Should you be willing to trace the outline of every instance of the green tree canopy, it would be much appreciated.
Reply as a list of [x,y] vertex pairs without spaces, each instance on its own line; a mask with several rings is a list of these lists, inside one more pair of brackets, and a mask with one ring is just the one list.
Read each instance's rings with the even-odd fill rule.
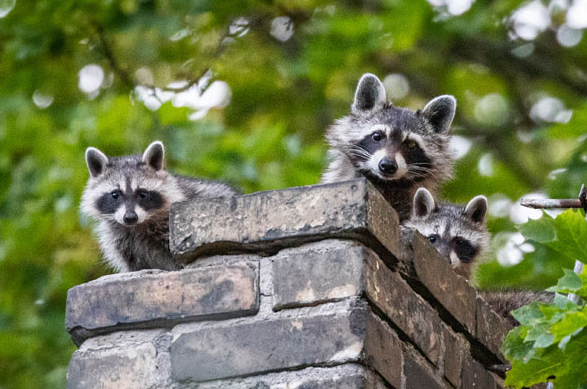
[[[476,0],[465,1],[439,0],[290,1],[80,0],[0,0],[0,386],[4,388],[63,388],[67,363],[74,347],[63,327],[65,296],[70,287],[107,273],[87,219],[78,214],[79,198],[87,177],[82,151],[92,145],[111,155],[140,152],[155,138],[166,142],[170,168],[179,173],[225,180],[248,192],[317,183],[326,161],[323,135],[329,123],[348,112],[358,78],[367,71],[382,77],[394,104],[418,109],[437,94],[453,94],[459,101],[453,131],[459,152],[456,179],[445,186],[442,193],[447,200],[463,202],[480,193],[490,196],[490,229],[509,249],[492,256],[512,261],[528,246],[503,232],[515,231],[514,224],[526,218],[514,203],[524,194],[538,192],[551,197],[576,196],[587,167],[587,68],[587,49],[580,9],[561,1]],[[493,259],[479,271],[479,285],[518,284],[521,275],[528,286],[553,285],[568,262],[525,261],[505,270]]]

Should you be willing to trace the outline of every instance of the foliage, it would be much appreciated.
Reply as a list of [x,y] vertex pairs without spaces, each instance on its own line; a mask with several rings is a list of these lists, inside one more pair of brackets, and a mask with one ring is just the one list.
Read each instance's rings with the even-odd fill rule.
[[[553,379],[556,389],[576,389],[587,388],[587,360],[584,353],[587,348],[587,306],[584,301],[587,301],[587,267],[579,276],[569,269],[564,269],[564,275],[559,279],[557,284],[547,290],[557,293],[553,303],[542,303],[534,302],[513,312],[513,316],[522,324],[514,329],[507,336],[502,349],[503,353],[513,366],[507,377],[506,384],[519,388],[526,387]],[[546,260],[554,255],[564,256],[572,260],[578,259],[584,261],[586,257],[584,243],[587,238],[587,222],[582,213],[569,210],[554,219],[545,215],[541,220],[528,222],[520,228],[526,239],[534,245],[547,247],[551,251],[545,257],[533,256],[537,260]],[[579,304],[569,301],[563,294],[573,293],[584,299]]]
[[[67,288],[107,273],[90,229],[90,221],[77,215],[78,201],[87,176],[82,154],[87,146],[95,146],[111,155],[139,152],[155,138],[167,144],[170,169],[186,174],[225,180],[247,192],[317,183],[326,160],[323,135],[327,125],[348,111],[356,83],[362,73],[369,71],[383,77],[395,104],[419,109],[436,94],[454,94],[459,104],[453,133],[459,136],[466,153],[456,164],[457,178],[442,189],[444,198],[461,203],[482,192],[490,197],[490,205],[505,200],[509,209],[500,213],[493,209],[489,224],[491,232],[515,231],[509,207],[523,194],[540,191],[550,196],[575,196],[585,175],[587,144],[583,136],[587,115],[584,65],[587,61],[587,39],[569,48],[557,43],[557,31],[565,22],[565,9],[543,6],[552,22],[537,38],[516,38],[512,13],[524,4],[519,0],[478,0],[463,14],[450,14],[450,7],[409,0],[366,0],[346,3],[322,0],[287,1],[87,0],[16,0],[14,8],[5,13],[12,1],[0,1],[0,387],[12,389],[64,387],[66,366],[74,347],[62,327]],[[479,284],[485,287],[507,282],[539,286],[552,285],[568,265],[568,258],[557,254],[557,261],[526,261],[506,269],[493,260],[479,268]],[[213,97],[214,81],[226,81],[232,97],[210,105],[211,97],[181,104],[178,94],[196,91],[176,82],[185,81]],[[548,179],[556,171],[556,180]]]

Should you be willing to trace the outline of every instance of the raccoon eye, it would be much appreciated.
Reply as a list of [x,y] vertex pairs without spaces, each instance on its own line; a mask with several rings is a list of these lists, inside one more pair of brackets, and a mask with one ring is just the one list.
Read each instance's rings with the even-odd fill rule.
[[438,237],[437,235],[432,235],[428,237],[428,239],[431,243],[435,243],[437,241]]
[[116,200],[120,197],[120,192],[119,190],[115,190],[110,193],[112,198]]
[[415,141],[411,140],[409,140],[407,144],[408,148],[411,149],[415,149],[417,145]]
[[382,140],[383,139],[383,135],[379,130],[371,135],[372,140],[376,142],[378,142]]
[[146,199],[148,196],[147,192],[143,190],[139,190],[137,193],[139,198],[142,199]]
[[456,239],[455,237],[455,241],[454,239],[456,245],[459,246],[463,245],[465,243],[464,239],[463,239],[459,237],[457,237]]

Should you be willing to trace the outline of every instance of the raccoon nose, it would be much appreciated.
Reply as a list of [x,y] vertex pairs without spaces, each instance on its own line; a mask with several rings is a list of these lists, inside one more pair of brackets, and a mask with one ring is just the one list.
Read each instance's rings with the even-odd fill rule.
[[127,211],[123,217],[123,220],[125,224],[135,224],[138,220],[138,215],[133,211]]
[[380,171],[385,174],[393,174],[398,170],[398,166],[396,162],[388,159],[384,158],[379,162],[378,166]]

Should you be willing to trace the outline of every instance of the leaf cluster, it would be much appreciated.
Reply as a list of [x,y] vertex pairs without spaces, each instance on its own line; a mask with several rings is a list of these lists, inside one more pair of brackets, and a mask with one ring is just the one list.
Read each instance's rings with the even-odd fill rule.
[[[553,303],[542,303],[534,302],[512,312],[521,325],[513,329],[507,336],[502,349],[503,353],[513,366],[507,375],[506,384],[518,388],[527,387],[549,380],[553,380],[557,389],[587,389],[587,358],[585,358],[587,347],[587,274],[587,267],[580,275],[566,268],[556,285],[546,290],[556,293]],[[520,229],[528,241],[537,246],[546,246],[549,250],[547,256],[564,256],[572,260],[584,260],[587,235],[587,223],[582,212],[569,210],[554,218],[544,215],[540,220],[534,220],[522,225]],[[579,303],[572,302],[566,297],[570,292],[579,297]]]

